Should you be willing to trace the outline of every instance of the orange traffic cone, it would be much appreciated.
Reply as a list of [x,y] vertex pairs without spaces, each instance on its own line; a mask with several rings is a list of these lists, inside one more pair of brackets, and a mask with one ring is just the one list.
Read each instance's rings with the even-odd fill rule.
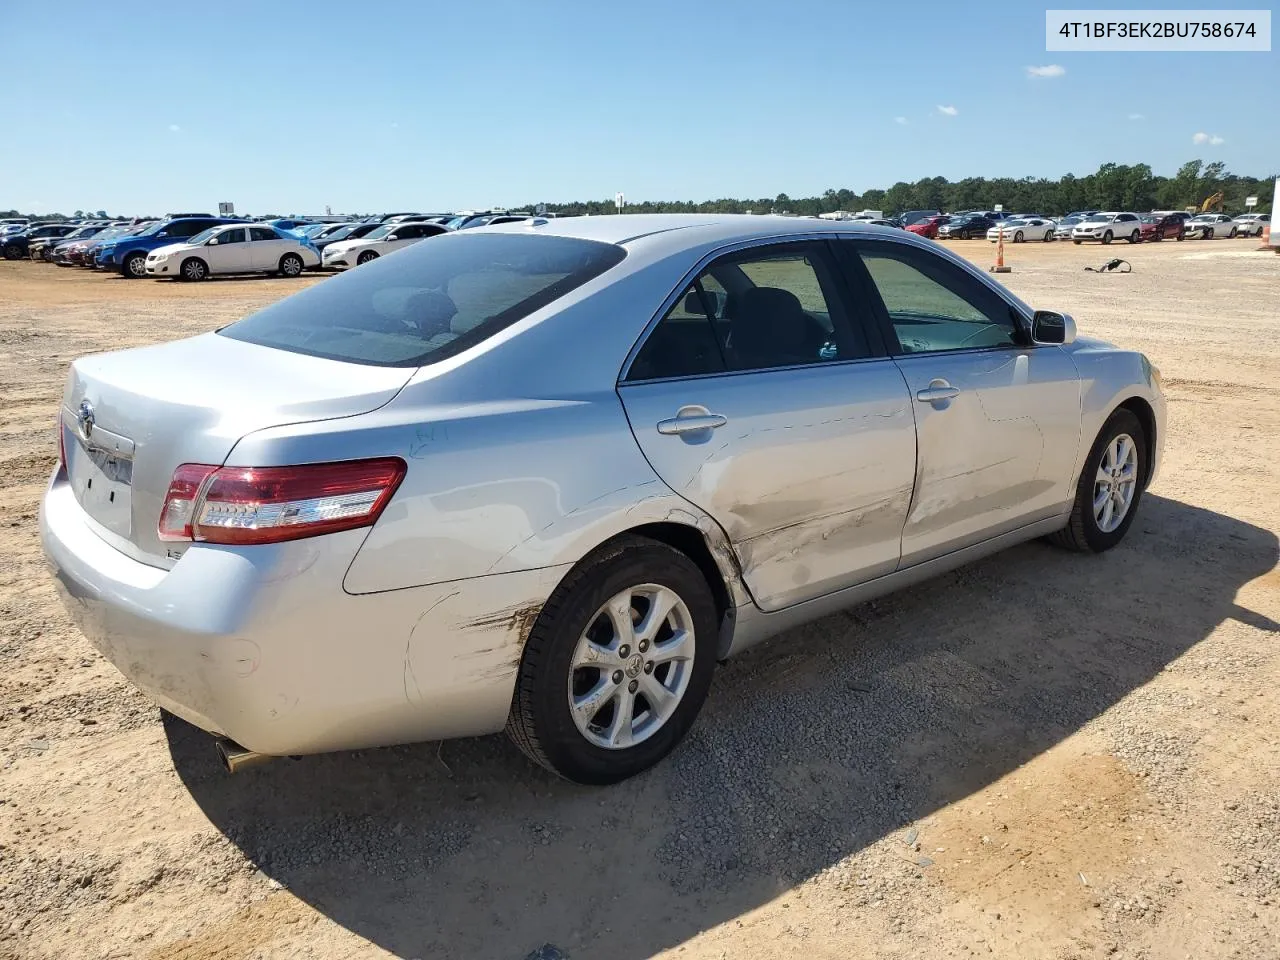
[[1003,239],[1004,231],[1002,226],[998,226],[997,243],[997,263],[990,268],[990,272],[997,273],[1007,273],[1011,272],[1011,267],[1004,265],[1004,241]]

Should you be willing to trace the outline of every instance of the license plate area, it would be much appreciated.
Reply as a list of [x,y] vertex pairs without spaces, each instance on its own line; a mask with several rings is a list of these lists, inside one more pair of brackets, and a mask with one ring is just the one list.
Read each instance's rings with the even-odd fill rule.
[[87,438],[64,422],[62,429],[68,479],[78,502],[91,517],[108,530],[125,538],[130,536],[132,523],[131,492],[134,446],[131,440],[99,428],[93,429]]

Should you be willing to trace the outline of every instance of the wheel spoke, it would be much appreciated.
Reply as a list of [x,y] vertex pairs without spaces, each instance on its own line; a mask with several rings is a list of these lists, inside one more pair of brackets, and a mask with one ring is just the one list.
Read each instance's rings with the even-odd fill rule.
[[1095,483],[1099,485],[1106,486],[1110,481],[1111,478],[1104,464],[1098,468],[1095,478]]
[[605,736],[612,747],[625,747],[631,744],[633,737],[633,724],[635,701],[635,696],[624,687],[618,687],[613,717]]
[[679,662],[691,660],[694,654],[695,647],[693,634],[687,630],[682,629],[676,631],[669,639],[659,644],[653,645],[651,658],[656,665],[669,662]]
[[655,715],[659,718],[664,718],[673,710],[679,698],[652,674],[647,674],[640,677],[640,692],[644,695]]
[[1095,517],[1099,517],[1099,513],[1110,496],[1110,489],[1104,486],[1096,495],[1093,504]]
[[644,618],[635,628],[636,639],[653,640],[663,624],[667,621],[671,611],[679,601],[677,596],[669,590],[660,589],[651,599],[649,608]]
[[1099,519],[1099,525],[1103,532],[1110,532],[1112,519],[1114,512],[1114,501],[1112,497],[1108,496],[1102,508],[1102,515]]
[[1120,467],[1126,465],[1131,451],[1132,444],[1128,436],[1121,436],[1116,439],[1117,451],[1113,466]]
[[580,644],[571,664],[571,670],[595,668],[605,671],[618,665],[615,651],[588,640],[584,644]]
[[612,682],[608,675],[602,674],[596,685],[584,695],[574,698],[573,705],[573,711],[582,726],[589,724],[608,702],[618,695],[620,687]]
[[631,594],[629,590],[617,595],[609,601],[606,612],[613,626],[614,642],[611,646],[615,649],[621,644],[632,644],[635,638],[635,633],[631,600]]

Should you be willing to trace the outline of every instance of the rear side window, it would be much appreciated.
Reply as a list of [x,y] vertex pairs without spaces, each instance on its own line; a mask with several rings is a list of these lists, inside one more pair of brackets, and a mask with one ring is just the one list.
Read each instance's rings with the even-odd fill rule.
[[617,245],[566,237],[482,234],[448,236],[430,244],[417,244],[301,291],[219,331],[221,335],[265,346],[342,361],[385,366],[414,367],[436,362],[465,350],[559,298],[621,262],[627,254]]

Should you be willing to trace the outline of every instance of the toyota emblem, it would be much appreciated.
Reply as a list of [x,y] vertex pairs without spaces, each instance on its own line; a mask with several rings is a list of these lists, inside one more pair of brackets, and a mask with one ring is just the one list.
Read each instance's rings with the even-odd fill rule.
[[82,400],[79,406],[77,417],[77,421],[81,434],[86,440],[90,438],[95,424],[95,418],[94,409],[91,403],[87,400]]

